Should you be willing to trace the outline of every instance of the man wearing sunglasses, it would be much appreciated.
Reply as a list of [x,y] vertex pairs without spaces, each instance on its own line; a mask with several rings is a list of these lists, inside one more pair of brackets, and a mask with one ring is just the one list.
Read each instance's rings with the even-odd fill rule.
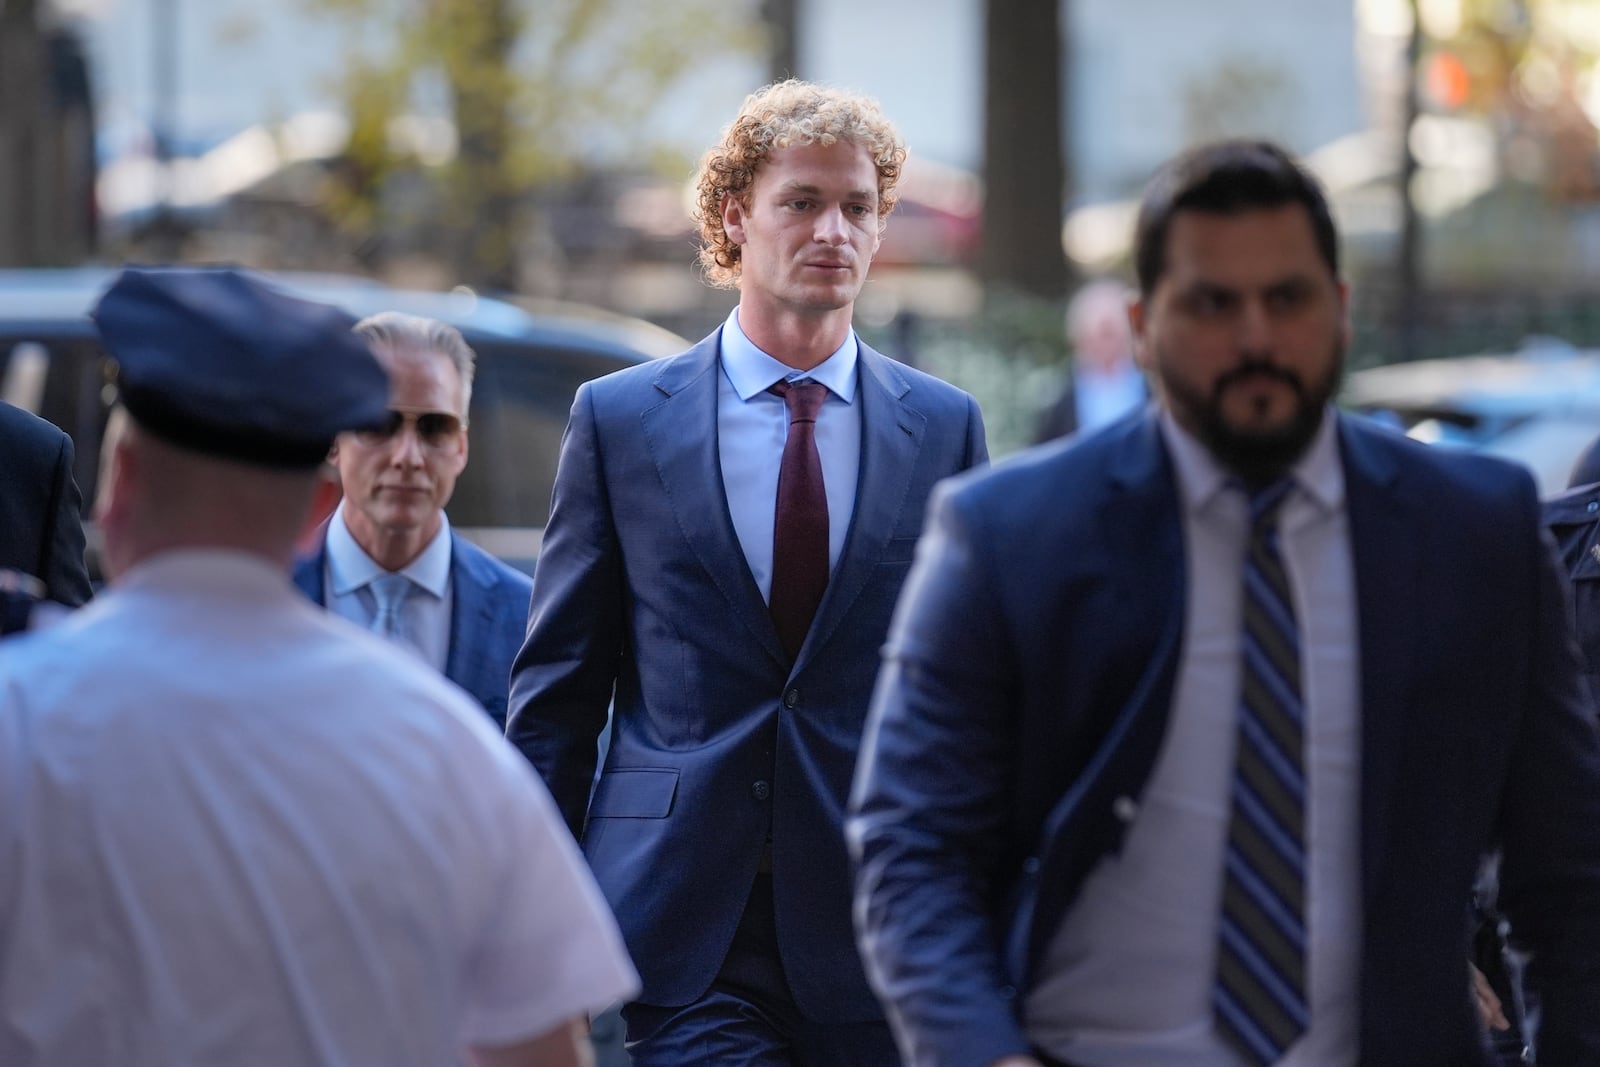
[[296,564],[295,582],[310,598],[342,616],[407,646],[476,698],[503,729],[510,665],[523,637],[531,580],[454,534],[443,511],[468,458],[468,417],[475,356],[457,329],[435,320],[385,311],[356,324],[391,377],[388,421],[371,430],[341,434],[332,453],[345,498],[323,529],[316,551]]

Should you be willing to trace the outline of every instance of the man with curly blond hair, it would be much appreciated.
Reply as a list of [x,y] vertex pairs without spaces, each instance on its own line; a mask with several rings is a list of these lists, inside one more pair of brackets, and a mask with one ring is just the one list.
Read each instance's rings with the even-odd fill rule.
[[[834,89],[788,80],[754,93],[700,167],[698,215],[709,282],[739,289],[739,304],[717,331],[683,354],[606,377],[579,389],[564,442],[542,554],[536,570],[527,638],[513,668],[508,735],[545,777],[613,906],[644,982],[640,999],[624,1008],[633,1063],[653,1067],[708,1063],[882,1067],[898,1062],[891,1036],[864,977],[852,936],[848,860],[840,823],[882,643],[934,482],[987,459],[981,417],[971,396],[876,353],[852,331],[852,311],[891,210],[906,148],[872,100]],[[611,705],[610,749],[596,778],[596,741]]]

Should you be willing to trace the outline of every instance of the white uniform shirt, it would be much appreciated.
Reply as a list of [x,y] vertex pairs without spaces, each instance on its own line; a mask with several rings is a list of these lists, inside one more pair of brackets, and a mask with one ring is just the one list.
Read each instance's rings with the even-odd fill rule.
[[0,645],[0,1062],[9,1067],[258,1067],[442,1067],[469,1045],[512,1044],[632,994],[638,984],[613,920],[541,783],[472,702],[414,658],[301,599],[283,574],[257,558],[216,550],[167,553],[136,568],[114,590],[54,628]]
[[[1250,529],[1246,499],[1202,445],[1163,413],[1162,424],[1180,495],[1188,571],[1185,629],[1165,741],[1119,855],[1108,856],[1094,868],[1047,950],[1038,984],[1026,999],[1028,1035],[1052,1055],[1090,1067],[1236,1067],[1242,1062],[1212,1030],[1211,1004],[1237,726],[1243,559]],[[1308,975],[1312,1025],[1279,1067],[1338,1067],[1355,1062],[1361,929],[1359,827],[1359,674],[1354,577],[1335,416],[1329,412],[1307,453],[1292,471],[1296,484],[1281,511],[1280,536],[1301,631],[1307,723]]]

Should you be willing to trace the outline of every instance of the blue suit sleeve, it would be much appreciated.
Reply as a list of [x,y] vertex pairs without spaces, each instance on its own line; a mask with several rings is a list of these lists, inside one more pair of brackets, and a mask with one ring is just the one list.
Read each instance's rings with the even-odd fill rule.
[[541,774],[575,837],[581,834],[597,758],[596,741],[605,724],[617,674],[623,631],[623,579],[619,548],[607,493],[591,386],[579,389],[563,439],[552,499],[552,507],[534,577],[525,640],[512,665],[506,735]]
[[986,432],[980,408],[975,399],[968,395],[967,399],[968,411],[967,449],[965,468],[981,466],[988,462],[988,455],[986,439]]
[[895,618],[857,769],[847,832],[857,873],[855,915],[863,957],[910,1067],[980,1067],[1004,1056],[1028,1052],[999,950],[1002,936],[990,907],[994,901],[1015,751],[1015,708],[1008,679],[1005,621],[994,596],[983,539],[947,488],[936,491],[927,528]]
[[85,561],[85,539],[81,519],[81,496],[72,474],[74,451],[71,438],[62,432],[51,478],[51,500],[41,540],[41,561],[40,576],[46,585],[48,598],[70,606],[80,606],[89,599],[92,591]]
[[1541,1065],[1600,1064],[1600,738],[1581,674],[1562,575],[1549,539],[1529,583],[1534,592],[1536,629],[1531,635],[1530,688],[1514,743],[1501,810],[1500,838],[1504,843],[1499,902],[1510,921],[1514,943],[1530,955],[1524,979],[1540,1005],[1538,1056]]

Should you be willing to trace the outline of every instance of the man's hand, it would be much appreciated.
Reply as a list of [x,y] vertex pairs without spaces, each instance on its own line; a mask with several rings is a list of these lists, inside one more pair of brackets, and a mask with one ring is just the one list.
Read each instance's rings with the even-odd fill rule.
[[1509,1030],[1511,1025],[1503,1010],[1503,1006],[1487,978],[1475,965],[1469,964],[1473,992],[1480,1016],[1486,1026],[1495,1030]]
[[588,1029],[587,1017],[580,1016],[559,1025],[546,1033],[514,1045],[497,1047],[477,1046],[470,1049],[469,1062],[475,1067],[592,1067],[593,1059],[587,1035]]
[[991,1064],[990,1067],[1043,1067],[1038,1061],[1029,1056],[1008,1056]]

